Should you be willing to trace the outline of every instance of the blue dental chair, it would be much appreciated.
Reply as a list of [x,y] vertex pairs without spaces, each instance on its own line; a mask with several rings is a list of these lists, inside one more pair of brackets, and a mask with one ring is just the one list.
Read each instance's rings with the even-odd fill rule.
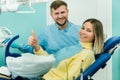
[[[120,36],[115,36],[110,38],[105,42],[104,51],[105,52],[99,55],[96,55],[96,61],[89,67],[83,72],[83,80],[88,80],[88,76],[92,76],[91,77],[101,68],[104,68],[107,62],[111,57],[114,52],[114,51],[118,46],[116,45],[120,44]],[[12,54],[9,52],[10,46],[14,40],[18,39],[19,37],[19,35],[16,35],[16,36],[12,38],[9,42],[6,47],[5,53],[5,57],[10,56],[18,57],[21,56],[20,54],[16,53],[12,53]],[[80,78],[77,78],[77,80],[80,80]]]
[[[104,53],[94,56],[96,57],[96,61],[83,72],[83,80],[88,80],[88,76],[92,77],[101,67],[103,69],[106,65],[107,61],[110,59],[116,48],[118,48],[120,45],[120,36],[115,36],[110,38],[105,42],[104,47]],[[80,80],[80,78],[76,79],[79,80]]]

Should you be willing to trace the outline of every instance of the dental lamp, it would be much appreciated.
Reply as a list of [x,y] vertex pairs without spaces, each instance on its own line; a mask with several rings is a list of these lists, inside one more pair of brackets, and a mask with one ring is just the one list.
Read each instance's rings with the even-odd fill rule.
[[[0,0],[0,12],[10,12],[23,13],[35,13],[35,10],[32,6],[32,4],[41,3],[50,1],[48,0]],[[20,5],[26,5],[27,3],[28,5],[31,10],[27,11],[22,11],[18,10]]]

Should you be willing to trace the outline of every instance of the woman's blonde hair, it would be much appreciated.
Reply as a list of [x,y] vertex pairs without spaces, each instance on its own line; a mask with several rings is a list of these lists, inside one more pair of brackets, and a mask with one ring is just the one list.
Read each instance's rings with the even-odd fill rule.
[[93,18],[89,18],[91,19],[87,19],[83,24],[87,22],[90,22],[93,26],[95,38],[93,42],[93,48],[95,52],[95,54],[99,54],[103,52],[104,41],[104,37],[103,26],[101,22],[101,21],[98,20]]

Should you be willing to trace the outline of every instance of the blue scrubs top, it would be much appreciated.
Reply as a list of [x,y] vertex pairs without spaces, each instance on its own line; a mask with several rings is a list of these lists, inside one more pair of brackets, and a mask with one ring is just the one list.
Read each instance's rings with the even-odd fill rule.
[[[57,24],[55,23],[48,26],[43,29],[45,30],[40,31],[40,34],[38,35],[39,45],[43,47],[42,48],[48,52],[49,54],[53,53],[53,54],[60,50],[62,48],[78,44],[79,42],[79,34],[80,26],[78,25],[72,24],[74,23],[69,22],[67,28],[65,30],[61,30],[59,29]],[[28,44],[24,44],[20,49],[23,51],[28,52],[33,52],[33,48],[32,47],[27,45]]]

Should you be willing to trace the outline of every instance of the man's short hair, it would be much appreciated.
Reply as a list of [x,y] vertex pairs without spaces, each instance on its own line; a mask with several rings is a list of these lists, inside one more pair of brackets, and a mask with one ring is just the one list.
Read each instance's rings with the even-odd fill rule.
[[67,7],[68,6],[67,3],[61,0],[56,0],[52,2],[50,6],[50,10],[54,9],[55,10],[58,8],[63,5]]

